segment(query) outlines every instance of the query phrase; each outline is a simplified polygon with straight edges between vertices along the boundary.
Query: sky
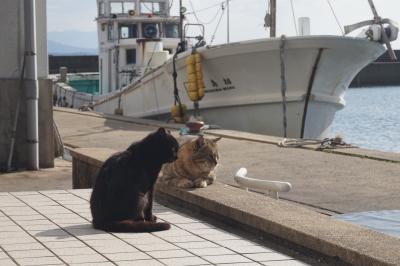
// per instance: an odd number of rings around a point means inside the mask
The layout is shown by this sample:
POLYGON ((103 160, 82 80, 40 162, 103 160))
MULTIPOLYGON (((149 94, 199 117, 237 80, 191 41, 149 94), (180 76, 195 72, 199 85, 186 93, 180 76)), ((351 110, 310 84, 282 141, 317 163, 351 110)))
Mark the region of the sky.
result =
MULTIPOLYGON (((311 23, 311 34, 322 34, 341 35, 340 29, 330 8, 327 0, 277 0, 277 35, 285 34, 291 36, 296 34, 291 3, 293 3, 293 9, 296 20, 300 17, 310 17, 311 23)), ((48 26, 48 32, 76 31, 97 32, 95 18, 97 13, 96 0, 47 0, 48 26)), ((264 27, 264 18, 267 8, 267 0, 230 0, 230 42, 267 37, 268 34, 264 27)), ((207 43, 217 44, 227 42, 227 23, 226 12, 221 16, 222 11, 219 3, 223 0, 182 0, 189 13, 196 9, 197 18, 192 14, 187 14, 187 20, 192 23, 197 23, 198 20, 206 25, 206 39, 207 43), (219 27, 216 26, 221 17, 219 27)), ((368 0, 329 0, 341 26, 372 19, 373 16, 368 4, 368 0)), ((379 16, 400 22, 400 0, 374 0, 379 16)), ((175 0, 172 9, 173 16, 178 14, 177 0, 175 0)), ((400 49, 400 40, 394 43, 394 47, 400 49)))

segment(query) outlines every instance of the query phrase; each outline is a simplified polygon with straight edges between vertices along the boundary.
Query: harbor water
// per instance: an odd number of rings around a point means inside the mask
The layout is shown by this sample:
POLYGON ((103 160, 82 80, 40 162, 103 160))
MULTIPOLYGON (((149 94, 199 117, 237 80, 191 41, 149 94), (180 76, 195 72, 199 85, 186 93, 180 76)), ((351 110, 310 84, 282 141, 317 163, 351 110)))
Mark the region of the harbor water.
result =
POLYGON ((345 141, 362 148, 393 152, 400 152, 400 87, 372 87, 370 88, 353 88, 348 90, 345 97, 346 103, 346 107, 340 111, 336 113, 331 129, 332 136, 339 135, 343 136, 345 141))

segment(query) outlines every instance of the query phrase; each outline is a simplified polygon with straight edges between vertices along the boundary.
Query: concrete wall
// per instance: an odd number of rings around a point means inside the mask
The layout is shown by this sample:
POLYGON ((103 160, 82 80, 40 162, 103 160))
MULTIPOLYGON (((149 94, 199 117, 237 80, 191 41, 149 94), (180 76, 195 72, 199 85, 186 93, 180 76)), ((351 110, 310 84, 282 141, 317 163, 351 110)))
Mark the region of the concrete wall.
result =
MULTIPOLYGON (((54 138, 52 110, 52 81, 48 79, 39 79, 39 160, 40 168, 47 168, 54 167, 54 138)), ((5 168, 9 154, 12 129, 18 97, 22 94, 17 90, 19 81, 11 79, 0 79, 0 97, 2 104, 0 104, 0 169, 5 168), (2 99, 8 99, 7 101, 2 99)), ((13 168, 24 168, 27 158, 26 145, 26 105, 22 102, 19 116, 13 160, 13 168)))
MULTIPOLYGON (((0 16, 1 20, 0 27, 0 130, 0 168, 5 167, 9 153, 12 133, 12 127, 18 99, 21 98, 21 110, 18 124, 13 162, 14 167, 23 168, 27 159, 26 154, 26 108, 25 95, 21 95, 19 80, 22 66, 24 51, 24 0, 1 0, 0 16)), ((40 168, 54 167, 54 140, 52 110, 52 85, 51 81, 46 79, 48 75, 46 9, 46 0, 36 0, 37 48, 39 87, 39 146, 40 168)))

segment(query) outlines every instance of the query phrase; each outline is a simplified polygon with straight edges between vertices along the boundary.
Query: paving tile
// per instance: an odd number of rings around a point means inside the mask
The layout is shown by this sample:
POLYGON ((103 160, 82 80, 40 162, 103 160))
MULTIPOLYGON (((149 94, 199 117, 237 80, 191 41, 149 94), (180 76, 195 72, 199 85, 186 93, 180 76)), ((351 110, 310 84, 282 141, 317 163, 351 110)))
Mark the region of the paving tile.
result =
POLYGON ((16 266, 17 264, 10 259, 0 259, 0 265, 3 266, 16 266))
MULTIPOLYGON (((85 264, 79 263, 71 263, 67 265, 71 266, 114 266, 115 264, 111 262, 97 262, 93 263, 83 263, 85 264)), ((144 264, 143 266, 145 266, 144 264)))
POLYGON ((213 235, 202 235, 201 233, 197 233, 197 232, 195 233, 201 236, 205 239, 212 241, 232 240, 236 240, 241 238, 240 237, 235 235, 222 233, 213 235))
POLYGON ((25 230, 30 231, 45 231, 59 229, 59 227, 52 223, 53 224, 48 224, 30 225, 25 225, 24 228, 25 230))
POLYGON ((117 240, 117 238, 116 237, 109 234, 103 233, 102 234, 98 234, 80 235, 75 236, 79 239, 84 240, 82 241, 89 240, 117 240))
POLYGON ((247 240, 241 239, 236 239, 234 240, 222 240, 214 241, 217 243, 222 246, 230 248, 233 247, 248 246, 252 246, 256 245, 255 243, 247 240))
POLYGON ((54 256, 49 250, 45 249, 34 249, 32 250, 13 251, 8 252, 10 253, 8 254, 13 258, 31 258, 46 257, 50 257, 54 256))
POLYGON ((15 225, 12 225, 8 226, 3 226, 1 229, 2 232, 16 232, 21 231, 19 232, 23 231, 19 226, 15 225))
POLYGON ((191 256, 193 257, 176 258, 162 259, 159 260, 163 263, 167 265, 175 266, 179 266, 200 265, 209 264, 208 262, 198 257, 191 256))
POLYGON ((263 265, 272 266, 302 266, 309 265, 302 262, 294 260, 285 260, 283 261, 278 261, 262 262, 263 265))
POLYGON ((47 219, 36 219, 32 220, 28 220, 18 221, 16 222, 21 226, 25 228, 25 226, 34 225, 54 225, 54 223, 53 223, 47 219))
POLYGON ((204 241, 204 239, 200 237, 193 235, 190 235, 186 236, 161 236, 163 239, 173 243, 184 242, 193 242, 204 241))
POLYGON ((120 253, 123 252, 138 252, 139 250, 128 244, 124 245, 120 244, 122 245, 116 246, 107 246, 93 247, 95 250, 102 254, 120 253))
POLYGON ((116 262, 117 265, 122 266, 163 266, 165 265, 160 262, 156 260, 152 259, 150 260, 145 260, 127 261, 120 261, 116 262))
POLYGON ((9 258, 6 253, 5 253, 0 250, 0 260, 3 259, 8 259, 9 258))
POLYGON ((64 264, 63 262, 56 257, 41 257, 39 258, 27 258, 15 259, 18 264, 23 265, 60 265, 64 264))
POLYGON ((200 222, 197 222, 193 223, 179 224, 179 227, 186 230, 193 232, 197 232, 198 229, 206 229, 215 228, 211 225, 206 223, 200 222))
POLYGON ((131 261, 147 259, 151 259, 152 258, 148 255, 142 252, 127 253, 123 252, 125 253, 116 253, 104 254, 104 256, 113 261, 131 261))
POLYGON ((83 246, 84 247, 73 247, 55 248, 50 249, 56 254, 59 256, 70 255, 87 255, 96 254, 98 253, 94 250, 92 248, 83 246))
POLYGON ((153 233, 153 235, 155 235, 159 237, 174 236, 189 236, 193 235, 193 234, 185 230, 180 229, 176 227, 172 226, 170 230, 162 231, 153 233))
POLYGON ((85 247, 88 246, 83 243, 83 242, 76 240, 66 239, 65 241, 61 241, 53 242, 55 241, 45 242, 43 243, 45 246, 51 249, 63 248, 80 247, 85 247))
MULTIPOLYGON (((119 238, 124 239, 131 239, 140 238, 142 239, 149 236, 152 236, 152 234, 148 233, 113 233, 111 234, 119 238)), ((165 230, 164 232, 166 232, 165 230)))
POLYGON ((134 246, 138 249, 146 252, 151 251, 169 250, 172 250, 179 249, 178 247, 172 244, 168 243, 163 243, 165 244, 150 244, 140 245, 136 245, 134 246))
MULTIPOLYGON (((236 263, 233 265, 238 266, 257 266, 264 265, 256 262, 248 262, 246 263, 236 263)), ((218 266, 227 266, 232 264, 215 264, 218 266)))
POLYGON ((109 261, 106 258, 98 254, 93 254, 89 255, 75 255, 69 256, 71 255, 64 255, 59 257, 64 261, 69 264, 74 263, 82 263, 80 264, 88 263, 105 262, 109 261))
POLYGON ((158 237, 151 235, 148 236, 144 238, 140 238, 126 239, 123 240, 130 244, 134 245, 157 244, 163 244, 167 243, 166 241, 158 237))
POLYGON ((197 248, 207 248, 220 247, 216 244, 211 242, 204 241, 202 242, 190 242, 176 243, 176 245, 182 248, 188 249, 197 248))
POLYGON ((0 239, 7 238, 16 238, 29 237, 31 236, 27 233, 23 231, 19 231, 17 232, 0 232, 0 239))
POLYGON ((97 239, 93 240, 84 240, 83 242, 90 246, 94 247, 105 246, 118 246, 125 243, 121 240, 106 240, 97 239))
POLYGON ((34 214, 36 215, 26 216, 14 216, 12 217, 14 221, 18 222, 21 221, 26 221, 37 220, 48 219, 43 216, 39 214, 34 214))
POLYGON ((0 245, 13 244, 20 244, 35 243, 36 241, 35 239, 29 236, 24 237, 8 238, 0 238, 0 245))
POLYGON ((243 255, 255 261, 261 262, 270 261, 289 260, 294 259, 292 258, 287 256, 279 253, 274 252, 271 252, 267 253, 259 253, 249 254, 245 254, 243 255))
POLYGON ((230 249, 238 253, 244 254, 251 253, 259 253, 274 252, 273 250, 262 246, 255 245, 253 246, 234 246, 230 247, 230 249))
POLYGON ((200 256, 213 255, 221 255, 236 254, 233 251, 223 247, 214 247, 212 248, 192 248, 188 249, 188 250, 196 255, 200 256))
POLYGON ((7 220, 0 221, 0 225, 1 227, 12 226, 16 226, 16 222, 15 224, 12 220, 8 220, 8 217, 7 220))
POLYGON ((183 250, 179 249, 181 250, 173 250, 159 251, 155 251, 147 252, 148 254, 154 258, 158 259, 169 258, 189 257, 193 256, 194 255, 190 253, 187 251, 183 250))
POLYGON ((45 247, 41 244, 36 242, 34 243, 30 243, 12 244, 3 244, 2 247, 3 247, 5 251, 10 252, 10 251, 25 250, 42 249, 45 247))
POLYGON ((207 256, 203 256, 202 258, 210 262, 215 264, 220 263, 220 264, 225 263, 236 263, 247 262, 251 262, 251 260, 245 257, 238 254, 234 254, 230 255, 225 255, 207 256))

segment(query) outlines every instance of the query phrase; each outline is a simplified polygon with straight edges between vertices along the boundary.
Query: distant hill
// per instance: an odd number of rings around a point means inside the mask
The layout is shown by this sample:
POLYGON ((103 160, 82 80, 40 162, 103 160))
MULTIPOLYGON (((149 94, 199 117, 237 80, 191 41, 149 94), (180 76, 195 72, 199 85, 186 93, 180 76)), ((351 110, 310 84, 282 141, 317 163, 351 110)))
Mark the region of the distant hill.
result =
POLYGON ((85 48, 68 45, 54 41, 50 40, 48 40, 48 54, 51 55, 97 55, 98 53, 98 49, 96 48, 85 48))
POLYGON ((95 31, 88 32, 68 30, 67 31, 53 32, 48 32, 48 40, 71 46, 78 47, 94 49, 98 49, 98 39, 97 32, 95 31))

